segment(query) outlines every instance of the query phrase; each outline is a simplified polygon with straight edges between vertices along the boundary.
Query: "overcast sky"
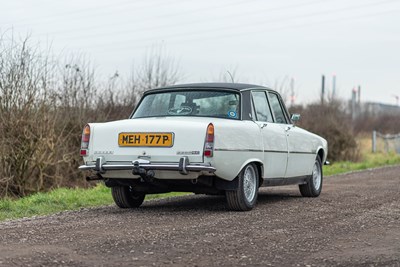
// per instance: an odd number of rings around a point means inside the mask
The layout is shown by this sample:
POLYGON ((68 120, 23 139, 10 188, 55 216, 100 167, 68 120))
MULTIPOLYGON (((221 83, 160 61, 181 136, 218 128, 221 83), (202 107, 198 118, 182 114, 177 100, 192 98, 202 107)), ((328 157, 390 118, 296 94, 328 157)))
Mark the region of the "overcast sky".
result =
POLYGON ((344 99, 350 98, 352 88, 361 84, 362 91, 361 100, 396 104, 394 95, 400 95, 400 0, 256 0, 112 0, 0 0, 0 33, 12 28, 15 33, 24 36, 29 32, 31 36, 45 43, 50 41, 55 52, 82 53, 88 56, 101 74, 112 75, 117 69, 122 75, 129 72, 134 62, 140 62, 153 46, 163 46, 170 56, 178 62, 182 73, 181 83, 191 82, 212 81, 228 71, 235 74, 235 81, 273 86, 286 78, 295 78, 296 103, 304 103, 318 99, 321 86, 321 74, 327 75, 327 88, 331 89, 332 75, 337 74, 337 94, 344 99))

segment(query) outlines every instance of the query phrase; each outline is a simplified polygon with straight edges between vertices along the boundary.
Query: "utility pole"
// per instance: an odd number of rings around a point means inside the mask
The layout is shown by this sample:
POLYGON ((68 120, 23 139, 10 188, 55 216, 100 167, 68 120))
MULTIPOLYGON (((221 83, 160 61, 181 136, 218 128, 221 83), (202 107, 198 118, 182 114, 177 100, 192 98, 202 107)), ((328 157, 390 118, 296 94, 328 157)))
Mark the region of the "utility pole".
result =
POLYGON ((332 81, 332 99, 335 99, 336 89, 336 74, 333 74, 332 81))
POLYGON ((361 100, 361 87, 359 84, 358 89, 358 104, 360 104, 361 100))
POLYGON ((353 87, 352 92, 351 104, 352 106, 351 110, 352 114, 352 120, 354 121, 356 117, 356 105, 357 91, 355 87, 353 87))
POLYGON ((325 104, 324 103, 325 86, 325 75, 322 75, 322 79, 321 90, 321 105, 325 104))

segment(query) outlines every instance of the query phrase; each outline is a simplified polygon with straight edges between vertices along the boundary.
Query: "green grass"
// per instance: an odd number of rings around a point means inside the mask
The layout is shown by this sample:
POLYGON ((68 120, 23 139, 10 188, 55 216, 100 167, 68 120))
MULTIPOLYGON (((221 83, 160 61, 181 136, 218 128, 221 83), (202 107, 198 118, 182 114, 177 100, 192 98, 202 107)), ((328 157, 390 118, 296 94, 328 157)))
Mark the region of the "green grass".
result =
MULTIPOLYGON (((62 188, 56 189, 46 193, 38 193, 19 199, 0 199, 0 221, 12 219, 52 214, 62 211, 69 210, 76 210, 83 208, 113 204, 110 188, 105 187, 101 182, 93 188, 87 189, 78 188, 72 189, 62 188)), ((147 195, 146 200, 157 198, 161 198, 177 196, 187 194, 187 193, 172 193, 147 195)))
POLYGON ((400 164, 400 155, 391 153, 392 154, 380 153, 368 153, 363 156, 363 161, 359 162, 352 162, 346 161, 340 162, 336 162, 329 166, 323 166, 324 176, 339 174, 352 171, 362 170, 379 167, 400 164))
MULTIPOLYGON (((11 219, 44 215, 53 214, 62 211, 69 210, 113 204, 110 189, 100 183, 92 188, 88 189, 74 188, 76 189, 59 188, 46 193, 37 193, 30 196, 19 199, 0 199, 0 221, 11 219)), ((364 155, 364 160, 361 162, 336 162, 329 166, 324 166, 324 175, 331 175, 383 166, 400 164, 400 155, 379 153, 375 154, 369 153, 364 155)), ((146 195, 146 199, 162 198, 188 194, 186 193, 169 193, 165 194, 146 195)))

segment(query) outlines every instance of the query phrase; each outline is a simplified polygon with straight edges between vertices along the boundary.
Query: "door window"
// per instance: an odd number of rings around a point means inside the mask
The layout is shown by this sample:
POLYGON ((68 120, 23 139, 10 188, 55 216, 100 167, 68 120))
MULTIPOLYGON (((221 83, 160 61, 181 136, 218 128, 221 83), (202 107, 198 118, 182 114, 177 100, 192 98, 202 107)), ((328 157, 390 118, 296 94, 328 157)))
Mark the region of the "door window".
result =
POLYGON ((264 91, 254 91, 256 92, 252 92, 255 109, 256 117, 257 121, 272 122, 273 122, 273 120, 270 108, 264 91))
POLYGON ((271 105, 271 107, 275 117, 275 119, 277 123, 286 124, 287 122, 282 106, 278 97, 277 94, 276 94, 269 92, 268 94, 271 105))

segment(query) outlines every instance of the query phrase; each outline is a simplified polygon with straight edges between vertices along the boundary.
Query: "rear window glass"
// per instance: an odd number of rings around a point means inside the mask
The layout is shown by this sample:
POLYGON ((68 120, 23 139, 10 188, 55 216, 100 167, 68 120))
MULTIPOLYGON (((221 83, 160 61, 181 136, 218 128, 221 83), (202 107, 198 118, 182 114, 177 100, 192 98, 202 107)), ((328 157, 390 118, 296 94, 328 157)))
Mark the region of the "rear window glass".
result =
POLYGON ((240 105, 240 97, 238 93, 222 91, 217 91, 189 90, 187 91, 177 91, 156 93, 147 95, 141 102, 133 116, 135 118, 169 116, 189 116, 210 117, 214 117, 232 119, 240 119, 239 109, 240 105))

